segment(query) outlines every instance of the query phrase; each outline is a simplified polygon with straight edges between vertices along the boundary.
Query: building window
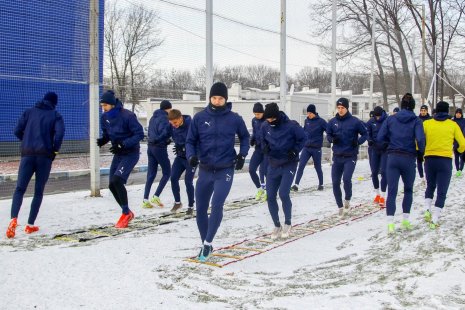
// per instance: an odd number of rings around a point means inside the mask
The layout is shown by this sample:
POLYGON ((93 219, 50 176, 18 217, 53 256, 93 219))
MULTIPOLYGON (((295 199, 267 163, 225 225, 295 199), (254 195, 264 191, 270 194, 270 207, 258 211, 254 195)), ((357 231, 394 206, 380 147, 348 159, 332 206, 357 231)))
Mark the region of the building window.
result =
POLYGON ((358 115, 359 113, 359 103, 357 102, 352 102, 352 114, 354 115, 358 115))

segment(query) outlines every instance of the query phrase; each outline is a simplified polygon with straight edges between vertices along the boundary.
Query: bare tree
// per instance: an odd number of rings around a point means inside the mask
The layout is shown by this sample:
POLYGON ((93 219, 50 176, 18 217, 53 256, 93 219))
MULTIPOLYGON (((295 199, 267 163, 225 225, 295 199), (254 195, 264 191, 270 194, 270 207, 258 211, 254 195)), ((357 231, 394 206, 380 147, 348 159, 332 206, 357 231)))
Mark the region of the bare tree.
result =
MULTIPOLYGON (((455 54, 457 51, 463 55, 463 44, 465 44, 464 38, 461 34, 465 25, 464 13, 465 7, 465 1, 461 0, 426 0, 426 7, 428 18, 426 25, 426 35, 428 42, 426 46, 426 53, 431 63, 434 63, 434 49, 440 46, 440 51, 437 63, 437 68, 441 78, 439 82, 439 94, 441 99, 444 97, 446 89, 444 85, 444 80, 452 82, 448 75, 448 71, 455 67, 461 62, 463 63, 463 56, 458 59, 449 53, 455 54), (451 60, 458 60, 450 64, 447 63, 451 60)), ((421 22, 421 10, 419 4, 410 0, 405 0, 408 8, 414 20, 416 26, 420 33, 422 33, 421 22)))
POLYGON ((156 48, 162 44, 164 40, 160 37, 161 31, 157 26, 159 18, 156 12, 138 4, 131 4, 127 7, 120 6, 116 0, 114 1, 107 0, 105 4, 105 29, 104 34, 111 78, 111 87, 115 89, 119 95, 124 100, 129 100, 132 104, 134 109, 140 98, 136 90, 136 86, 138 77, 145 76, 144 71, 148 70, 147 56, 156 48))

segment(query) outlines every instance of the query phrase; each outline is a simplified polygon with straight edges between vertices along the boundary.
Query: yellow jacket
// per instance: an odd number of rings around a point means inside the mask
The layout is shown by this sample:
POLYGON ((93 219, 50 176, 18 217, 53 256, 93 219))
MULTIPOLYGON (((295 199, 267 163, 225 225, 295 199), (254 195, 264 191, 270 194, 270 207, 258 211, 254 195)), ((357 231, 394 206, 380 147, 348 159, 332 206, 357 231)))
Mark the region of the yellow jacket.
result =
POLYGON ((455 139, 459 145, 458 152, 463 153, 465 150, 465 138, 460 128, 457 123, 449 119, 443 121, 439 121, 434 119, 423 121, 423 125, 426 139, 425 156, 436 156, 453 158, 453 144, 455 139))

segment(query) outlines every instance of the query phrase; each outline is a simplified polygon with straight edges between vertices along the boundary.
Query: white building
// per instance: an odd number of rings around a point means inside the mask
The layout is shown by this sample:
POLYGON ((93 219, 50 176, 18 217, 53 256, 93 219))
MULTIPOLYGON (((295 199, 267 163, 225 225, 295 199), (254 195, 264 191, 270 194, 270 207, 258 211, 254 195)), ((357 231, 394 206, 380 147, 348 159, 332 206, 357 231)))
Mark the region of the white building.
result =
MULTIPOLYGON (((315 104, 318 115, 327 120, 335 116, 336 111, 336 103, 331 101, 331 93, 320 93, 318 88, 303 87, 301 91, 286 95, 286 100, 285 107, 281 106, 279 98, 280 92, 279 88, 274 85, 270 84, 268 90, 262 90, 255 88, 247 88, 243 89, 239 83, 234 83, 228 90, 228 101, 232 102, 232 110, 241 115, 246 123, 247 127, 251 127, 250 123, 253 116, 253 105, 258 101, 265 105, 271 102, 277 102, 282 110, 292 119, 297 120, 302 126, 306 116, 306 109, 309 104, 315 104)), ((382 106, 382 93, 374 93, 372 100, 369 90, 365 89, 362 94, 353 94, 351 90, 344 91, 337 87, 336 94, 336 100, 341 97, 346 97, 349 101, 349 111, 355 116, 364 121, 368 120, 370 111, 377 105, 382 106)), ((184 114, 189 115, 193 115, 205 108, 207 102, 200 100, 200 92, 192 91, 186 91, 183 95, 183 100, 170 100, 174 108, 178 109, 184 114)), ((147 98, 141 105, 136 112, 140 121, 143 126, 148 126, 148 123, 154 111, 159 109, 159 104, 164 98, 147 98)), ((389 109, 388 113, 390 114, 394 108, 399 106, 395 95, 388 96, 389 109)), ((421 98, 420 94, 413 94, 416 101, 415 113, 419 115, 419 111, 421 104, 421 98)), ((456 102, 461 102, 462 98, 456 99, 456 102)), ((445 98, 450 104, 452 107, 452 102, 445 98)))

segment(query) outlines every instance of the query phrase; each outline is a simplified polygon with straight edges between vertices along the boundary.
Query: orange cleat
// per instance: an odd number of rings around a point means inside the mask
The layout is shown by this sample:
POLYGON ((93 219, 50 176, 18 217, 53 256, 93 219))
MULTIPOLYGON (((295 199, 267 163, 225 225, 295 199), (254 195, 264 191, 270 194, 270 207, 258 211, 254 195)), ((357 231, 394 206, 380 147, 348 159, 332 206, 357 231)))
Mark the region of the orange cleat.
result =
POLYGON ((134 217, 134 213, 131 211, 130 210, 128 214, 122 214, 115 226, 117 228, 127 228, 129 223, 134 217))
POLYGON ((13 218, 10 222, 10 223, 7 229, 6 234, 7 238, 14 238, 15 236, 15 230, 17 226, 17 218, 13 218))
POLYGON ((375 203, 379 203, 381 198, 381 196, 380 195, 376 195, 376 196, 373 202, 375 203))
POLYGON ((39 227, 38 226, 34 226, 26 225, 25 229, 25 233, 28 234, 29 234, 39 231, 39 227))
POLYGON ((379 202, 380 209, 381 208, 385 208, 385 199, 384 197, 380 197, 379 202))

